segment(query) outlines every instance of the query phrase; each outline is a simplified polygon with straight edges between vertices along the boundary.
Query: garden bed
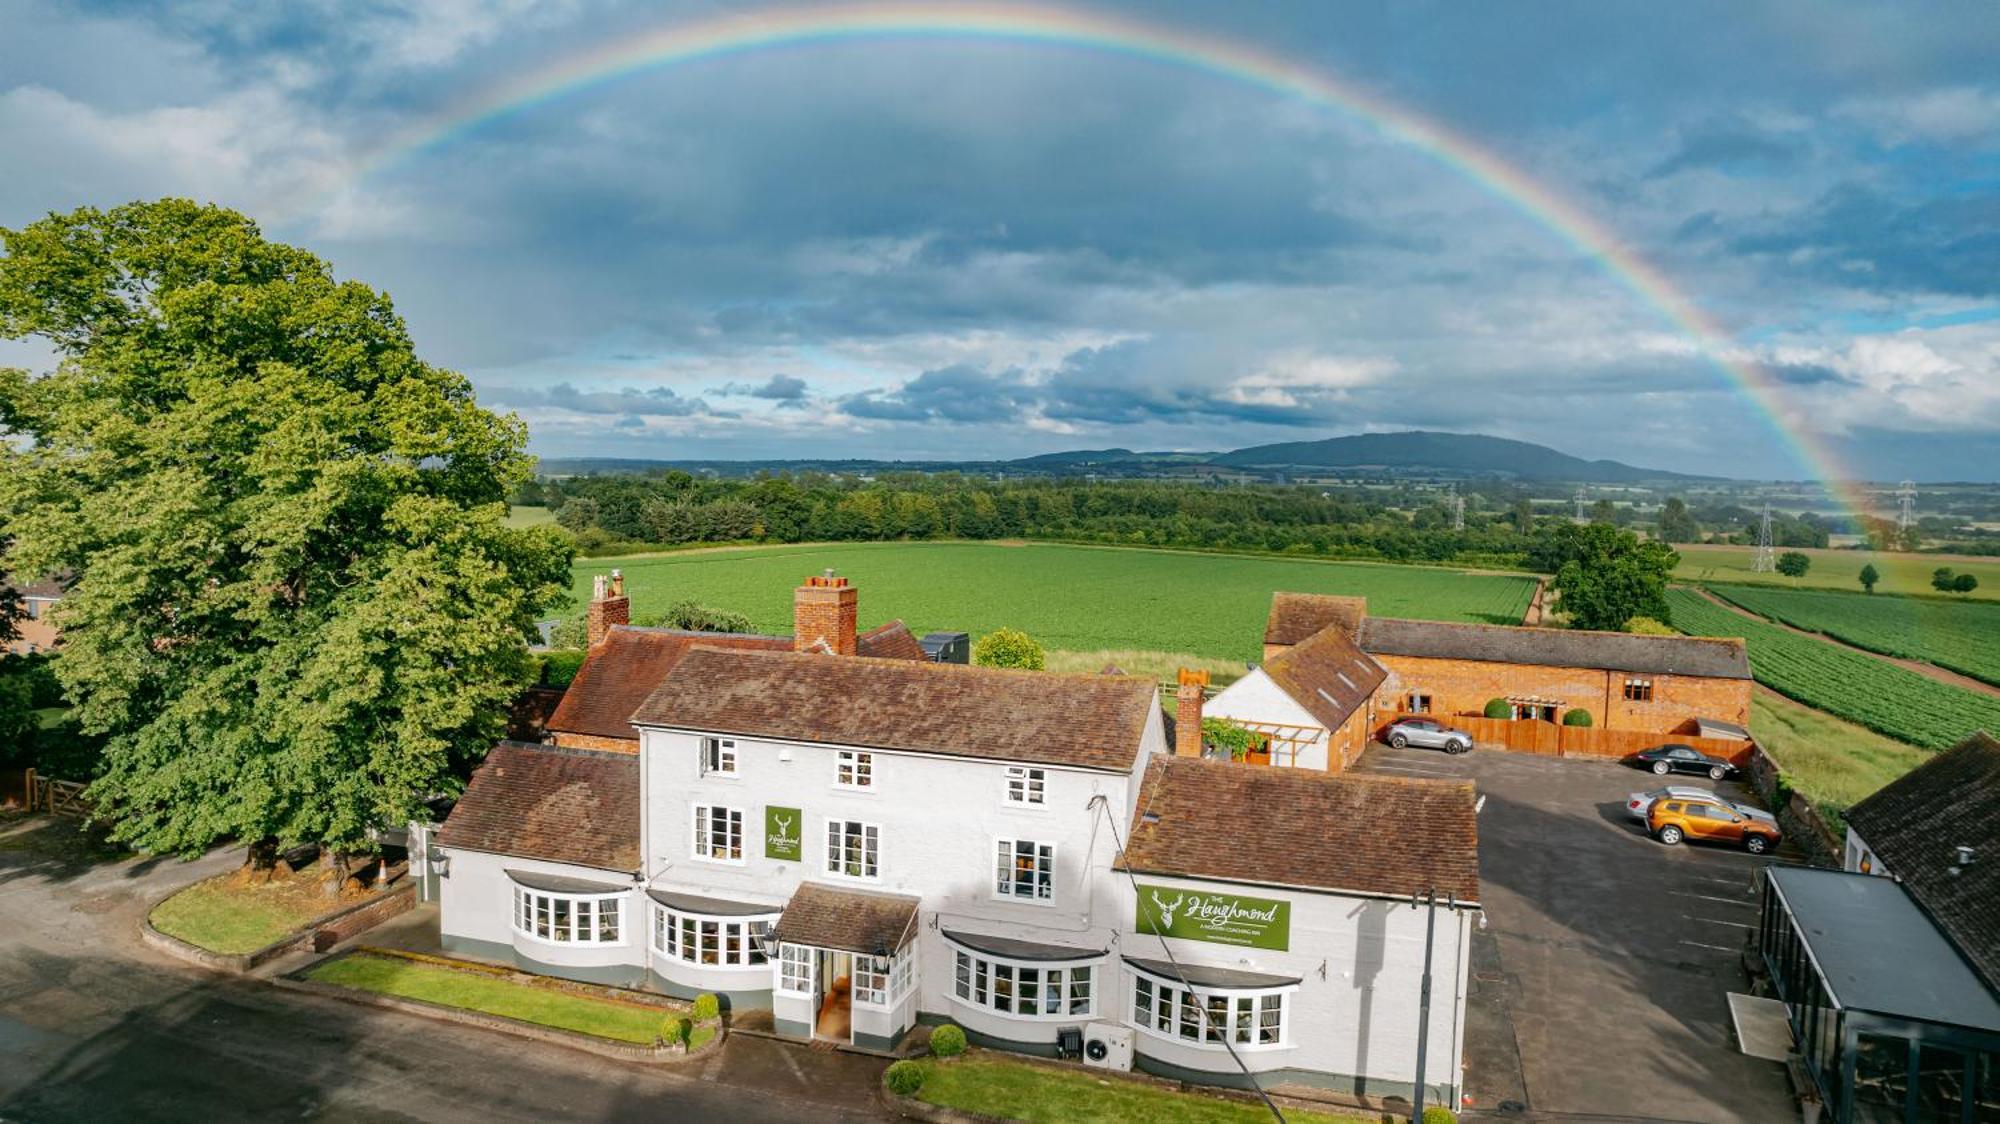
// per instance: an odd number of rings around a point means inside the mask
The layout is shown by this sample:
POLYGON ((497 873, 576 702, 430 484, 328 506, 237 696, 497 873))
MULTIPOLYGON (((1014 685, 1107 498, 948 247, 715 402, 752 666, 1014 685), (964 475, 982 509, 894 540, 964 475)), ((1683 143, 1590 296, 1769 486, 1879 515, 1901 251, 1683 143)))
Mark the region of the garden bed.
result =
MULTIPOLYGON (((612 989, 592 988, 521 975, 508 970, 450 963, 438 958, 419 958, 363 949, 324 961, 298 975, 301 980, 501 1018, 600 1039, 649 1047, 661 1039, 672 1037, 672 1025, 688 1013, 687 1005, 611 993, 612 989)), ((715 1024, 695 1024, 688 1053, 701 1049, 716 1036, 715 1024)))
MULTIPOLYGON (((910 1100, 934 1107, 984 1117, 1048 1124, 1108 1124, 1139 1120, 1155 1124, 1258 1124, 1272 1117, 1261 1102, 1196 1092, 1181 1092, 1170 1084, 1105 1072, 1014 1059, 985 1050, 950 1060, 924 1059, 900 1063, 920 1067, 925 1079, 910 1100)), ((1302 1124, 1364 1124, 1381 1119, 1379 1115, 1285 1107, 1285 1119, 1302 1124)))
POLYGON ((313 928, 315 923, 335 913, 344 912, 379 895, 380 891, 329 898, 325 893, 326 872, 317 864, 289 874, 279 873, 267 880, 238 871, 201 881, 160 902, 147 918, 155 931, 203 950, 229 956, 246 956, 313 928))

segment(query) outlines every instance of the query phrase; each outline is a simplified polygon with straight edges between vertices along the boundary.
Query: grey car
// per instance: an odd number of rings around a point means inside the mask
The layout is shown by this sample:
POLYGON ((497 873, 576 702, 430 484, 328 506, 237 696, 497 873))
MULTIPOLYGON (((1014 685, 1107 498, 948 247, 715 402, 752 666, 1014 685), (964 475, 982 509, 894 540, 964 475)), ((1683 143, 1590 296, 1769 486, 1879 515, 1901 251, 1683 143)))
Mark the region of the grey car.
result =
POLYGON ((1386 732, 1386 741, 1397 748, 1412 746, 1441 749, 1450 754, 1464 753, 1472 747, 1473 739, 1469 733, 1429 719, 1406 718, 1391 725, 1386 732))

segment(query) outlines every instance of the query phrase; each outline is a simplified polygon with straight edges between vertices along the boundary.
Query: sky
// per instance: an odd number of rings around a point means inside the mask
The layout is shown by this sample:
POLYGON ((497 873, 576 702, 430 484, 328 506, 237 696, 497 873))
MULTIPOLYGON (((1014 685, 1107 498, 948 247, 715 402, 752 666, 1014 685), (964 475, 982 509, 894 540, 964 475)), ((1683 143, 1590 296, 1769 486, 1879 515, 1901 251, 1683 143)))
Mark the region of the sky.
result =
MULTIPOLYGON (((662 458, 1003 458, 1079 447, 1201 450, 1412 428, 1488 433, 1653 467, 1755 478, 1807 478, 1818 468, 1683 332, 1574 245, 1446 164, 1336 109, 1162 61, 1046 43, 926 36, 790 45, 640 72, 528 105, 384 162, 384 141, 533 74, 673 24, 694 24, 769 5, 493 0, 112 3, 0 0, 0 228, 61 211, 173 194, 229 206, 394 298, 426 360, 464 372, 485 404, 520 414, 540 455, 662 458)), ((1784 426, 1831 451, 1839 469, 1867 479, 2000 480, 2000 16, 1991 4, 1772 3, 1284 4, 1075 5, 1278 54, 1471 138, 1605 226, 1723 328, 1726 357, 1770 373, 1784 426)), ((0 365, 47 366, 34 341, 0 341, 0 365)))

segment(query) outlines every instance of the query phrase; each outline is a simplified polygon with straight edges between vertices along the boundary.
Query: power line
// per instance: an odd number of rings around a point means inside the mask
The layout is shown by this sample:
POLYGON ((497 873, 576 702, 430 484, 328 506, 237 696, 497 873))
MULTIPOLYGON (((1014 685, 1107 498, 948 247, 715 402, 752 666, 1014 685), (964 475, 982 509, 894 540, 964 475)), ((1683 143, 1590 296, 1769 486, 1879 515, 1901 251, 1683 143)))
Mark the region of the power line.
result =
POLYGON ((1898 529, 1906 532, 1916 524, 1915 504, 1917 497, 1916 484, 1911 480, 1905 480, 1900 484, 1897 494, 1899 506, 1898 529))
POLYGON ((1574 497, 1575 507, 1575 517, 1578 522, 1586 520, 1586 492, 1584 487, 1580 485, 1577 489, 1574 497))
POLYGON ((1772 537, 1772 516, 1770 502, 1766 500, 1760 520, 1756 552, 1753 562, 1752 571, 1759 573, 1773 572, 1775 568, 1772 537))

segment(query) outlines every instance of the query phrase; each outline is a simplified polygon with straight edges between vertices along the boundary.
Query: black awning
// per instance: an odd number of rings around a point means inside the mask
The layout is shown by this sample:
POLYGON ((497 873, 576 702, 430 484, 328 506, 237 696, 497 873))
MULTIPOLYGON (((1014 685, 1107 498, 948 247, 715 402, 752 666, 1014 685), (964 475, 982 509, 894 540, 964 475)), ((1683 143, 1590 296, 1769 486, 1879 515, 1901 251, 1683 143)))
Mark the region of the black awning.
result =
POLYGON ((700 915, 725 917, 766 915, 773 916, 782 911, 782 905, 741 902, 651 888, 647 893, 652 900, 676 912, 700 915))
POLYGON ((553 893, 576 894, 609 894, 620 893, 632 888, 630 884, 609 883, 549 874, 508 869, 504 872, 514 882, 524 887, 553 893))
POLYGON ((1300 984, 1300 977, 1288 977, 1242 970, 1185 963, 1178 966, 1167 960, 1155 960, 1128 956, 1123 958, 1127 964, 1148 974, 1170 981, 1178 980, 1197 987, 1248 989, 1285 987, 1300 984))
POLYGON ((1034 942, 943 928, 942 933, 948 940, 971 951, 1017 961, 1043 961, 1054 962, 1087 960, 1102 957, 1107 952, 1106 948, 1083 948, 1034 942))

